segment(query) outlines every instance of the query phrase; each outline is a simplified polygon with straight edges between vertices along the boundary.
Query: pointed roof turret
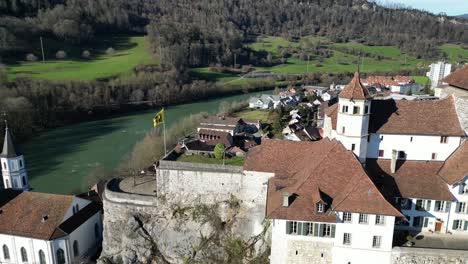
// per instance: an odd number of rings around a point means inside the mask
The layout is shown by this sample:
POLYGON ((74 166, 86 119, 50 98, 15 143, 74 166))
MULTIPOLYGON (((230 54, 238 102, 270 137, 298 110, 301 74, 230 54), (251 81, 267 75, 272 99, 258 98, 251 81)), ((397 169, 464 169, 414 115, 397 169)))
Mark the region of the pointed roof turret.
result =
POLYGON ((9 158, 16 157, 18 156, 10 133, 7 126, 6 125, 5 131, 5 135, 2 153, 0 155, 2 157, 9 158))
POLYGON ((354 76, 350 83, 343 89, 339 95, 339 98, 352 99, 359 99, 363 100, 371 98, 370 94, 367 88, 361 83, 360 78, 359 72, 355 72, 354 76))

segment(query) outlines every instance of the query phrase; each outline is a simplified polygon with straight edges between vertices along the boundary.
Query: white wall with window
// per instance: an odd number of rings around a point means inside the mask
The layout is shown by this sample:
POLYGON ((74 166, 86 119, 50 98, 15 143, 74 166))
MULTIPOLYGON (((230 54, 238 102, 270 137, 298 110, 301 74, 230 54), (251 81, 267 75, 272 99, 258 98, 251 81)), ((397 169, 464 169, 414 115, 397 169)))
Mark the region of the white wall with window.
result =
POLYGON ((395 217, 382 215, 365 214, 346 212, 339 212, 338 215, 340 223, 337 224, 336 232, 333 250, 333 263, 365 263, 390 263, 391 259, 391 253, 393 238, 394 225, 395 217), (374 245, 374 237, 379 237, 378 246, 374 245))
POLYGON ((367 148, 367 158, 374 158, 391 159, 392 150, 404 151, 408 160, 428 160, 445 161, 459 146, 461 142, 461 137, 446 136, 434 135, 435 136, 417 135, 389 134, 376 134, 372 133, 369 138, 369 142, 367 148), (433 159, 434 155, 435 153, 435 158, 433 159))
POLYGON ((11 188, 21 190, 29 190, 29 182, 27 174, 23 155, 18 156, 10 158, 0 157, 1 170, 2 174, 2 179, 4 188, 11 188))
POLYGON ((449 231, 454 234, 460 235, 464 235, 468 236, 468 176, 462 180, 452 186, 448 186, 451 192, 455 199, 456 200, 452 203, 453 205, 450 211, 449 222, 449 231))

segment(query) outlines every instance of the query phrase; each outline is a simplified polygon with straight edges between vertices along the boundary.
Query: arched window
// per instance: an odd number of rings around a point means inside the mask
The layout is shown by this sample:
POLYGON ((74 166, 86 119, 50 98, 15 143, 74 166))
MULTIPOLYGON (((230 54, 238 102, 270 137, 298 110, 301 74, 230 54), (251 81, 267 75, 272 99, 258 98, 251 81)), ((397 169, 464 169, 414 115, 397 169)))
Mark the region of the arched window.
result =
POLYGON ((7 246, 5 245, 3 245, 3 255, 5 260, 9 260, 10 258, 9 250, 7 246))
POLYGON ((80 256, 79 255, 79 251, 78 242, 75 240, 73 243, 73 249, 74 257, 80 256))
POLYGON ((100 234, 99 225, 96 223, 94 227, 95 237, 96 239, 100 239, 100 234))
POLYGON ((45 254, 44 253, 42 250, 39 250, 39 264, 46 264, 45 254))
POLYGON ((60 247, 56 252, 57 263, 60 264, 65 264, 65 256, 64 252, 60 247))
POLYGON ((22 262, 28 262, 28 258, 26 250, 24 247, 20 247, 22 248, 20 249, 22 262))
POLYGON ((76 212, 80 211, 79 210, 79 205, 77 203, 75 207, 76 207, 76 212))
POLYGON ((5 181, 5 186, 6 184, 5 188, 9 188, 10 186, 9 185, 9 181, 7 178, 5 181))
POLYGON ((24 176, 22 178, 22 185, 25 186, 26 184, 26 180, 24 176))
POLYGON ((20 169, 21 167, 22 169, 23 165, 22 160, 19 160, 20 169))

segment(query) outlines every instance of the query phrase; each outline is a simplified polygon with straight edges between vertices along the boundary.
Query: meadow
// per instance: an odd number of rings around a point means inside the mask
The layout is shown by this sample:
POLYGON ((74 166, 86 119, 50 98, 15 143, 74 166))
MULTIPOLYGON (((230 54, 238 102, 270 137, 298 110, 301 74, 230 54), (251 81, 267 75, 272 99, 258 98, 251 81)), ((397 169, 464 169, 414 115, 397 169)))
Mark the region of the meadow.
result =
POLYGON ((114 36, 99 38, 95 43, 91 44, 87 47, 79 47, 71 45, 65 45, 49 39, 44 39, 44 43, 46 58, 44 63, 40 54, 40 44, 37 43, 33 48, 32 52, 38 57, 38 61, 30 62, 22 60, 18 61, 8 61, 6 65, 8 77, 11 80, 20 77, 24 77, 39 78, 51 80, 92 80, 112 77, 130 73, 134 67, 139 64, 156 63, 147 50, 147 45, 143 36, 114 36), (60 60, 55 58, 55 53, 59 50, 64 50, 67 54, 67 58, 60 60), (88 50, 91 55, 88 59, 83 58, 81 55, 84 50, 88 50), (106 51, 109 47, 115 50, 112 54, 107 54, 106 51))

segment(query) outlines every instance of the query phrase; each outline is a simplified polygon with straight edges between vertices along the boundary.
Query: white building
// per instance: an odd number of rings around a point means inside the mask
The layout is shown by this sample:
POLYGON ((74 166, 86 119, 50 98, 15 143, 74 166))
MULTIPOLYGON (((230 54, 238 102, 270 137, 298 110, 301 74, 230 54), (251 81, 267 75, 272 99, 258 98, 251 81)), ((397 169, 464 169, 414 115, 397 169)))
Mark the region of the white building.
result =
POLYGON ((254 97, 250 98, 249 103, 249 108, 260 109, 276 109, 281 102, 280 101, 280 96, 272 95, 267 95, 265 94, 258 97, 254 97))
POLYGON ((18 154, 13 143, 13 141, 7 126, 6 126, 4 143, 2 151, 0 155, 0 162, 2 174, 2 179, 3 185, 5 189, 10 188, 17 190, 22 190, 26 191, 29 190, 29 186, 27 174, 23 155, 18 154))
MULTIPOLYGON (((72 263, 76 260, 92 256, 101 242, 102 232, 100 206, 93 202, 73 196, 28 192, 22 192, 1 207, 0 222, 0 263, 37 263, 41 264, 52 263, 72 263)), ((1 190, 0 195, 13 192, 13 190, 1 190)))
POLYGON ((17 153, 10 134, 7 127, 5 134, 5 140, 0 158, 2 170, 4 189, 0 189, 0 263, 37 263, 41 264, 54 263, 72 263, 80 259, 94 256, 101 241, 102 233, 101 207, 98 203, 74 196, 29 192, 29 185, 23 156, 17 153))
POLYGON ((426 75, 431 81, 431 87, 433 88, 437 87, 444 78, 451 73, 451 71, 452 65, 441 61, 440 62, 431 64, 430 67, 430 71, 426 73, 426 75))

